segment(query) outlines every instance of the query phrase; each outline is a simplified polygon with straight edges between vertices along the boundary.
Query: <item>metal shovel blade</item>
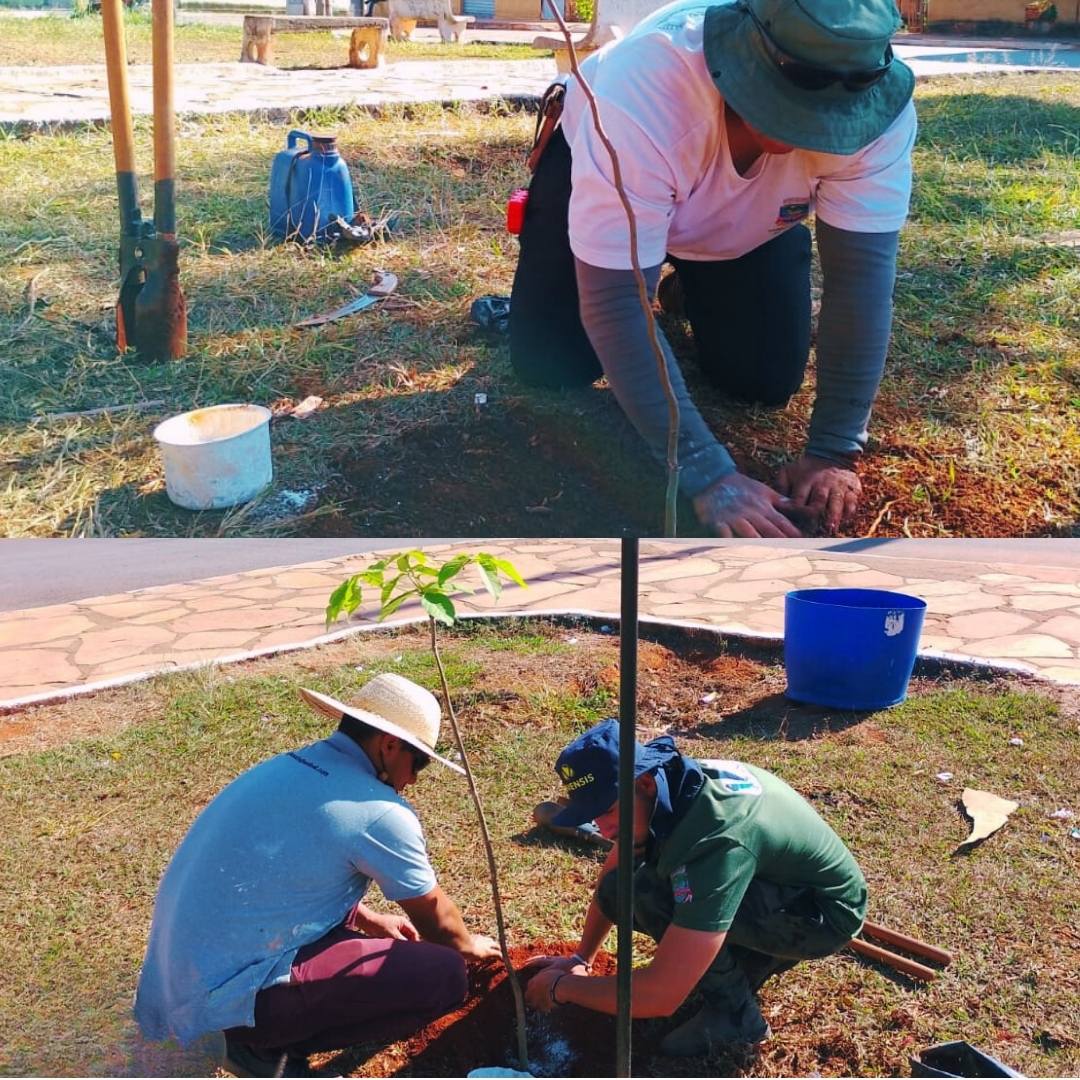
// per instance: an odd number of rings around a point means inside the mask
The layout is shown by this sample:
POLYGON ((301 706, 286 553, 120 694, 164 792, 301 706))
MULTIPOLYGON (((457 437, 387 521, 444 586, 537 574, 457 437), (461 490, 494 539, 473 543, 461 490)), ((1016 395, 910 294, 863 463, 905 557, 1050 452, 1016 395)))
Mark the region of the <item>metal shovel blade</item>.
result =
POLYGON ((144 259, 146 270, 145 280, 134 299, 134 329, 132 342, 140 359, 152 362, 178 358, 185 354, 187 342, 187 317, 186 300, 180 287, 178 262, 179 246, 177 240, 154 237, 143 241, 144 259))

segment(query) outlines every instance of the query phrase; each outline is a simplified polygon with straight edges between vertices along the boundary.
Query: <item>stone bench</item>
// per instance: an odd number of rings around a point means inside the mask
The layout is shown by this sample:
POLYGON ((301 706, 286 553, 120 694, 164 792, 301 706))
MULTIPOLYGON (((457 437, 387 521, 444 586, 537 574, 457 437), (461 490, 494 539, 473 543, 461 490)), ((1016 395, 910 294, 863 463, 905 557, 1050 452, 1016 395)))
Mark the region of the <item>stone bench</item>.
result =
POLYGON ((280 31, 295 32, 318 30, 351 29, 349 61, 351 67, 372 68, 382 64, 389 27, 388 19, 350 16, 281 16, 248 15, 244 16, 241 62, 254 62, 266 65, 273 64, 273 34, 280 31))
POLYGON ((422 20, 435 22, 444 43, 463 42, 465 33, 475 16, 456 15, 451 9, 450 0, 386 0, 390 26, 390 36, 395 40, 408 40, 418 21, 422 20))

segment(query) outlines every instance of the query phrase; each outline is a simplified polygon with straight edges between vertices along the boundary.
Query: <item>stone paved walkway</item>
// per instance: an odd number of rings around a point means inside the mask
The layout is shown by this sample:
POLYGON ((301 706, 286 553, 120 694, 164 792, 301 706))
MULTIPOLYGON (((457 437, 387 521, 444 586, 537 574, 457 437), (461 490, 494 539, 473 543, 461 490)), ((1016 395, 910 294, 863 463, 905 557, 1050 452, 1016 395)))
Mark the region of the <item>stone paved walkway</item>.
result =
MULTIPOLYGON (((292 108, 353 104, 369 106, 390 102, 473 101, 499 97, 512 100, 538 97, 557 73, 554 58, 513 61, 485 60, 397 61, 375 69, 281 69, 246 63, 176 65, 176 108, 178 115, 249 111, 283 116, 292 108)), ((59 67, 0 67, 0 123, 30 126, 104 121, 109 117, 106 75, 102 64, 59 67)), ((961 42, 951 45, 895 45, 895 51, 910 64, 919 78, 976 72, 975 65, 955 60, 939 61, 934 56, 955 55, 966 47, 961 42)), ((151 67, 133 64, 128 70, 133 114, 151 113, 151 67)), ((1008 72, 1020 69, 982 63, 977 73, 1008 72)), ((344 64, 347 53, 347 40, 339 41, 344 64)), ((1053 71, 1057 62, 1048 53, 1047 64, 1053 71)), ((1027 69, 1039 71, 1041 60, 1027 69)), ((1070 46, 1056 46, 1058 50, 1074 51, 1070 46)))
MULTIPOLYGON (((782 637, 783 597, 790 588, 839 586, 893 589, 925 597, 929 605, 920 652, 1003 664, 1059 682, 1080 683, 1080 586, 1075 569, 929 561, 890 556, 850 556, 748 543, 712 544, 705 541, 653 541, 641 545, 640 615, 713 626, 733 634, 782 637)), ((366 566, 370 557, 355 557, 247 572, 0 615, 0 711, 157 672, 243 658, 325 640, 322 614, 330 592, 345 576, 366 566)), ((434 554, 485 549, 511 559, 529 582, 528 589, 508 588, 495 611, 581 611, 615 617, 619 608, 619 545, 614 541, 531 540, 467 544, 429 550, 434 554)), ((461 611, 491 610, 493 604, 485 596, 460 601, 461 611)), ((419 608, 405 606, 399 617, 416 617, 419 608)), ((373 624, 370 614, 351 625, 373 624)))

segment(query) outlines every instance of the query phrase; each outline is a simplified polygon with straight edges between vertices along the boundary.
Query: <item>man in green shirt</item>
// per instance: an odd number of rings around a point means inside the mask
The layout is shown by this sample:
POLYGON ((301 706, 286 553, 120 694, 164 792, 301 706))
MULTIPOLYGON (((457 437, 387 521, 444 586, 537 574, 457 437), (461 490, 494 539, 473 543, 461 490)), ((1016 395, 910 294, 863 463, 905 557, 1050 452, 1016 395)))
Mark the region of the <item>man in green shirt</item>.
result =
MULTIPOLYGON (((669 736, 634 746, 635 927, 659 942, 652 962, 634 974, 632 1016, 671 1016, 696 987, 703 1001, 701 1010, 662 1040, 661 1052, 675 1056, 702 1055, 724 1044, 757 1044, 770 1034, 755 997, 764 980, 802 960, 828 956, 839 949, 861 929, 867 902, 866 880, 843 842, 802 797, 775 775, 735 761, 699 761, 680 754, 669 736)), ((613 1015, 616 1007, 615 978, 590 976, 590 964, 614 923, 617 845, 604 863, 575 957, 537 957, 526 995, 531 1006, 544 1012, 568 1002, 613 1015)), ((603 835, 614 840, 618 830, 618 725, 607 719, 584 733, 563 749, 555 765, 570 802, 552 823, 568 827, 594 820, 603 835)))

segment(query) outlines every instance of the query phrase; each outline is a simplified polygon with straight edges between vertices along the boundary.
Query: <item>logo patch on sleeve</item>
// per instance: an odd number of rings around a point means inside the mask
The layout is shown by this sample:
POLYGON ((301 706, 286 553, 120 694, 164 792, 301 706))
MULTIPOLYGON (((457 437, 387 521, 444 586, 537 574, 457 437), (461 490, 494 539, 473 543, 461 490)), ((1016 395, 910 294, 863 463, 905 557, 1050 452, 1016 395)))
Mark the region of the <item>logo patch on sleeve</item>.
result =
POLYGON ((694 898, 693 890, 690 884, 685 864, 672 871, 671 878, 674 900, 675 904, 682 904, 692 902, 694 898))
POLYGON ((717 780, 726 794, 741 794, 757 796, 762 794, 762 788, 759 782, 743 763, 729 760, 710 759, 699 762, 710 778, 717 780))

